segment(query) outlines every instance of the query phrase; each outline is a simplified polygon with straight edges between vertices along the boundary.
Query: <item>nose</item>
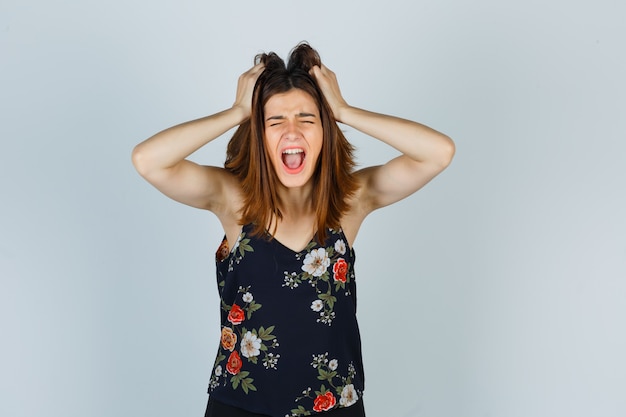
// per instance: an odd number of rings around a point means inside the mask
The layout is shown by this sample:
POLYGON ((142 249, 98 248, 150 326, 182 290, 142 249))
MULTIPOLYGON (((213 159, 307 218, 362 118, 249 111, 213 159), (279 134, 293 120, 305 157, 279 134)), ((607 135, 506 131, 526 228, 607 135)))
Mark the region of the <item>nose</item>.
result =
POLYGON ((292 140, 297 138, 300 136, 300 132, 298 127, 298 123, 294 120, 287 120, 285 124, 285 130, 284 135, 286 139, 290 139, 292 140))

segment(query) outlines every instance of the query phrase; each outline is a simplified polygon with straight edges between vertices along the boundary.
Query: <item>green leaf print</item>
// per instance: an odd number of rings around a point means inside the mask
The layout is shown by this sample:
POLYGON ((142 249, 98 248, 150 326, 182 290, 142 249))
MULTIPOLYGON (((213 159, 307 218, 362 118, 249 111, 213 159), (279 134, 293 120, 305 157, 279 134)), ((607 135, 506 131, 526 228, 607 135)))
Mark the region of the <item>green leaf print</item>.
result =
POLYGON ((247 312, 247 318, 250 319, 252 315, 252 313, 258 310, 262 307, 262 304, 257 303, 254 301, 252 301, 245 309, 247 312))
POLYGON ((293 409, 291 411, 292 415, 295 416, 303 416, 310 415, 310 413, 302 406, 297 407, 299 408, 293 409))
POLYGON ((233 376, 232 375, 231 382, 234 390, 235 389, 236 389, 244 378, 248 377, 249 373, 249 371, 240 371, 239 373, 233 376))
POLYGON ((252 391, 257 391, 256 387, 253 385, 253 381, 255 381, 251 378, 246 378, 241 381, 241 385, 244 392, 245 392, 247 395, 249 390, 252 391))
POLYGON ((328 391, 325 386, 326 385, 322 384, 319 391, 315 391, 315 394, 319 396, 319 395, 323 395, 328 391))
POLYGON ((242 233, 241 237, 242 237, 239 242, 238 249, 240 256, 243 257, 245 256, 245 252, 254 252, 254 248, 249 245, 250 239, 244 239, 245 233, 242 233))
POLYGON ((326 380, 330 382, 332 385, 332 380, 337 374, 337 372, 335 371, 328 372, 321 368, 318 369, 319 374, 318 379, 321 380, 326 380))
POLYGON ((329 292, 327 293, 319 294, 319 298, 327 304, 328 304, 329 308, 333 310, 334 304, 337 300, 338 299, 329 292))
POLYGON ((262 326, 259 330, 258 332, 258 336, 261 340, 265 341, 269 341, 274 339, 276 338, 272 333, 273 329, 274 330, 275 326, 271 326, 266 329, 262 326))
POLYGON ((221 362, 226 359, 226 356, 220 353, 217 357, 215 361, 215 365, 213 366, 216 366, 221 362))

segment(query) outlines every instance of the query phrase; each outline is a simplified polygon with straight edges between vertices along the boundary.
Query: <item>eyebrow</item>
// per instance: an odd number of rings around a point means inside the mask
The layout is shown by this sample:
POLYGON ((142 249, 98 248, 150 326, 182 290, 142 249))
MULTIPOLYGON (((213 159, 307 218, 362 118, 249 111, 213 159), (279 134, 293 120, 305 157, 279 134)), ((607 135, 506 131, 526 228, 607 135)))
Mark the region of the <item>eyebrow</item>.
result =
MULTIPOLYGON (((311 113, 301 112, 296 115, 296 117, 300 118, 309 117, 316 117, 316 115, 311 113)), ((266 121, 275 120, 282 120, 286 119, 286 117, 282 115, 277 115, 275 116, 271 116, 266 119, 266 121)))

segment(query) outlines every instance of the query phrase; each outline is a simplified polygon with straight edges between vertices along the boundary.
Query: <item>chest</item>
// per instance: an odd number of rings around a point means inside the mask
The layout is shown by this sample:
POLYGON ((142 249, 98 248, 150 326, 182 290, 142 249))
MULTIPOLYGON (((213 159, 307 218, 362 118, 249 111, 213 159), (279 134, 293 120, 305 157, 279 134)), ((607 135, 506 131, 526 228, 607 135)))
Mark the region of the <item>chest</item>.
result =
POLYGON ((282 245, 294 252, 300 252, 304 250, 309 243, 313 240, 314 232, 311 227, 294 225, 295 226, 289 227, 283 226, 277 229, 273 236, 274 239, 282 245))

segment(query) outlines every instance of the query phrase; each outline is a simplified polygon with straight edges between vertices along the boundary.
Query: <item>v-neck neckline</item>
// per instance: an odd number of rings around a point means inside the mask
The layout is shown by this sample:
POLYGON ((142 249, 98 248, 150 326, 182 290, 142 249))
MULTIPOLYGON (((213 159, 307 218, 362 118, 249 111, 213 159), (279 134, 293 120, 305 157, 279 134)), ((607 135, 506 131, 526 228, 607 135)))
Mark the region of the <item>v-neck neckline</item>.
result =
POLYGON ((278 245, 292 253, 297 255, 302 253, 308 249, 306 248, 313 247, 319 245, 319 242, 317 242, 315 234, 309 239, 305 246, 300 249, 301 250, 296 250, 288 246, 282 242, 274 236, 267 230, 265 232, 269 237, 271 241, 275 241, 278 245), (314 242, 314 246, 310 245, 314 242))

